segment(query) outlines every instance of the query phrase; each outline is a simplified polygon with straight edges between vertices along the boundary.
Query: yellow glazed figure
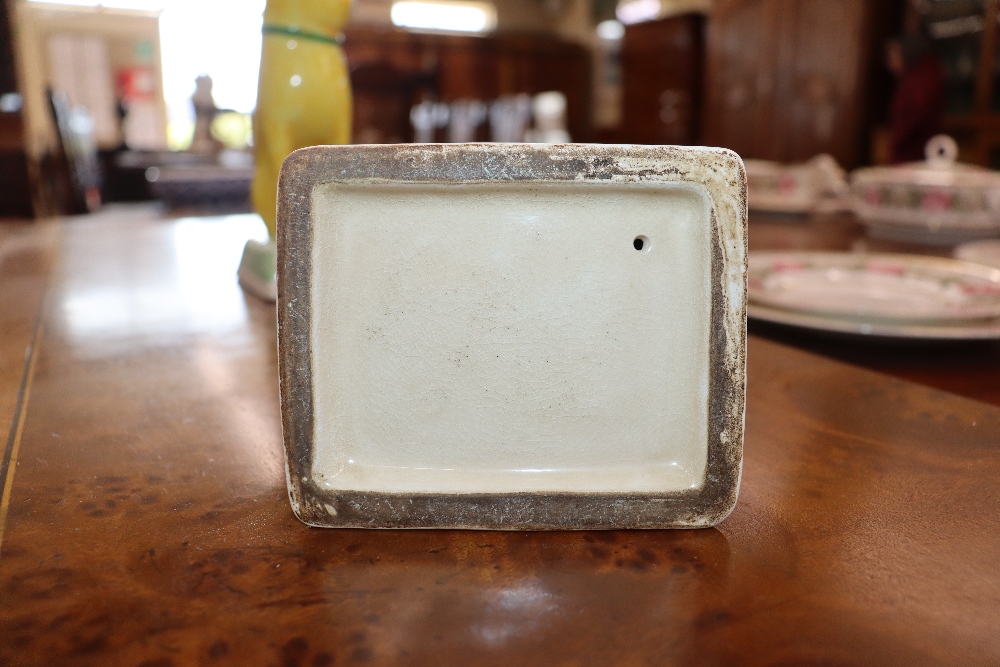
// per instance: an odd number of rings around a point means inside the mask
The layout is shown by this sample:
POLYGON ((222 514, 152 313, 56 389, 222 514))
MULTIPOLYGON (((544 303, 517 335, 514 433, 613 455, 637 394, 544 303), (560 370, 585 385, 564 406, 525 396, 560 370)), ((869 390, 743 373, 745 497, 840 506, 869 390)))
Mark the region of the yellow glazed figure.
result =
POLYGON ((264 220, 270 236, 267 244, 250 240, 245 247, 239 271, 240 283, 250 292, 272 301, 276 298, 275 265, 276 193, 280 166, 287 155, 297 149, 311 145, 348 143, 351 132, 351 92, 346 63, 340 44, 342 40, 341 30, 350 12, 350 0, 268 0, 263 18, 263 40, 257 104, 253 122, 256 168, 251 194, 254 207, 264 220))

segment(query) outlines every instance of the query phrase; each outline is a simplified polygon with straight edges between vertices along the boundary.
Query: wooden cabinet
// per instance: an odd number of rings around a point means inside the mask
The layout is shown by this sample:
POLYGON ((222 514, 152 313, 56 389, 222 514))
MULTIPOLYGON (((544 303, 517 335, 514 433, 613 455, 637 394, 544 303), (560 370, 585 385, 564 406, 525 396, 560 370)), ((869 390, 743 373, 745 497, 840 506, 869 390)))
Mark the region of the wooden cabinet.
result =
MULTIPOLYGON (((443 103, 467 98, 489 102, 503 95, 524 93, 531 94, 553 90, 563 92, 567 99, 567 126, 574 141, 587 141, 591 133, 591 55, 583 46, 544 35, 501 35, 486 37, 454 36, 356 27, 347 31, 344 49, 352 73, 378 66, 395 71, 400 81, 431 80, 431 85, 422 87, 443 103)), ((374 116, 359 106, 366 104, 365 99, 356 99, 356 120, 374 116)), ((364 127, 356 128, 356 136, 364 127)))
POLYGON ((653 144, 693 144, 698 142, 702 76, 704 17, 696 13, 631 25, 626 28, 621 47, 622 107, 621 140, 630 143, 653 144))
MULTIPOLYGON (((25 150, 23 121, 20 109, 0 109, 0 192, 0 218, 11 217, 31 217, 33 213, 30 185, 28 175, 29 166, 25 150)), ((0 95, 17 95, 19 91, 15 67, 13 42, 9 6, 4 2, 0 2, 0 95)))
POLYGON ((921 24, 934 40, 934 48, 945 72, 947 113, 943 128, 959 142, 960 160, 1000 169, 1000 54, 998 48, 1000 9, 998 0, 983 0, 973 3, 956 0, 940 0, 926 7, 909 7, 906 24, 921 24))
POLYGON ((33 217, 34 211, 31 195, 32 191, 29 175, 29 163, 23 141, 24 132, 21 112, 0 112, 0 184, 0 219, 9 217, 20 218, 33 217))
POLYGON ((745 157, 800 162, 822 152, 831 154, 846 168, 858 166, 866 157, 869 85, 874 68, 881 67, 882 17, 887 3, 853 0, 719 0, 709 21, 706 39, 706 85, 703 142, 731 148, 745 157))

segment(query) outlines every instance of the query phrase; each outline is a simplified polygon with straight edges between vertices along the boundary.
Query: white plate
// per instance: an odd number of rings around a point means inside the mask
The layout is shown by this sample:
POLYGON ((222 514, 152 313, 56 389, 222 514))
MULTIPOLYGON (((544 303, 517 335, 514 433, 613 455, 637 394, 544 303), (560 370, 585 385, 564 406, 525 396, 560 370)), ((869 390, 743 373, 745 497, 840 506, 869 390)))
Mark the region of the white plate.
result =
POLYGON ((977 263, 995 268, 1000 268, 1000 239, 988 239, 964 244, 954 249, 954 256, 960 260, 977 263))
POLYGON ((957 163, 958 146, 951 137, 939 135, 929 140, 925 148, 926 161, 888 167, 872 167, 856 170, 851 176, 856 214, 868 226, 870 235, 882 238, 910 242, 940 245, 952 245, 1000 234, 1000 173, 976 166, 957 163))
POLYGON ((748 307, 748 318, 784 325, 792 326, 826 332, 877 338, 935 340, 1000 340, 1000 318, 954 324, 926 324, 879 322, 869 322, 808 314, 778 309, 750 303, 748 307))
POLYGON ((911 323, 976 320, 1000 316, 1000 270, 950 259, 907 255, 806 252, 759 252, 750 254, 748 299, 753 304, 803 313, 864 321, 907 322, 911 323))

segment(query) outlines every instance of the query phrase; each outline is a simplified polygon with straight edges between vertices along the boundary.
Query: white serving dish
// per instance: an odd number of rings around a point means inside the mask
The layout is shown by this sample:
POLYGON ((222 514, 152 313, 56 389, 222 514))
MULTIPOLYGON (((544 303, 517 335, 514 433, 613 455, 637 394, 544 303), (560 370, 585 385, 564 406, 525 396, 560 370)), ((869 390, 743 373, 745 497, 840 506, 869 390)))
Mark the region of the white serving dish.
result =
POLYGON ((742 432, 745 331, 745 182, 740 159, 729 151, 702 148, 470 144, 318 147, 293 152, 282 169, 278 214, 278 299, 282 410, 291 500, 298 517, 311 525, 369 527, 560 528, 639 528, 712 525, 726 516, 737 499, 742 432))
POLYGON ((1000 316, 992 315, 1000 298, 1000 270, 968 262, 943 258, 908 255, 807 252, 755 252, 750 255, 748 273, 748 318, 823 332, 878 338, 937 340, 1000 340, 1000 316), (973 294, 980 293, 986 299, 967 301, 960 295, 955 309, 948 283, 969 286, 973 294), (777 275, 790 277, 785 284, 773 280, 777 275), (854 276, 845 280, 845 273, 854 276), (918 284, 908 284, 910 278, 918 284))
POLYGON ((848 187, 844 172, 831 155, 821 154, 804 163, 790 164, 761 160, 745 160, 748 184, 748 204, 750 210, 763 212, 805 214, 821 210, 828 211, 837 209, 840 199, 846 195, 848 187))
POLYGON ((957 147, 951 137, 937 136, 927 143, 927 161, 891 167, 875 167, 856 170, 851 177, 855 211, 867 227, 870 234, 877 237, 909 242, 949 245, 975 239, 1000 235, 1000 173, 974 166, 956 163, 957 147))

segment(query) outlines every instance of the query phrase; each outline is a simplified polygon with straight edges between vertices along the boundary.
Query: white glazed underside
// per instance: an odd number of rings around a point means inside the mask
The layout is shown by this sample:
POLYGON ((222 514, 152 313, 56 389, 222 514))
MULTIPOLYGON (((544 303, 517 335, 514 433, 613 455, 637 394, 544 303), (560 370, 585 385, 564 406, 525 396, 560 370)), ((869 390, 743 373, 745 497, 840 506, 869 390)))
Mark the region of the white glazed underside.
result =
POLYGON ((390 492, 665 492, 702 486, 707 455, 710 288, 710 214, 706 196, 698 186, 665 184, 535 183, 468 184, 328 183, 313 191, 312 330, 314 420, 313 479, 330 489, 390 492), (638 235, 646 238, 642 252, 632 246, 638 235))

